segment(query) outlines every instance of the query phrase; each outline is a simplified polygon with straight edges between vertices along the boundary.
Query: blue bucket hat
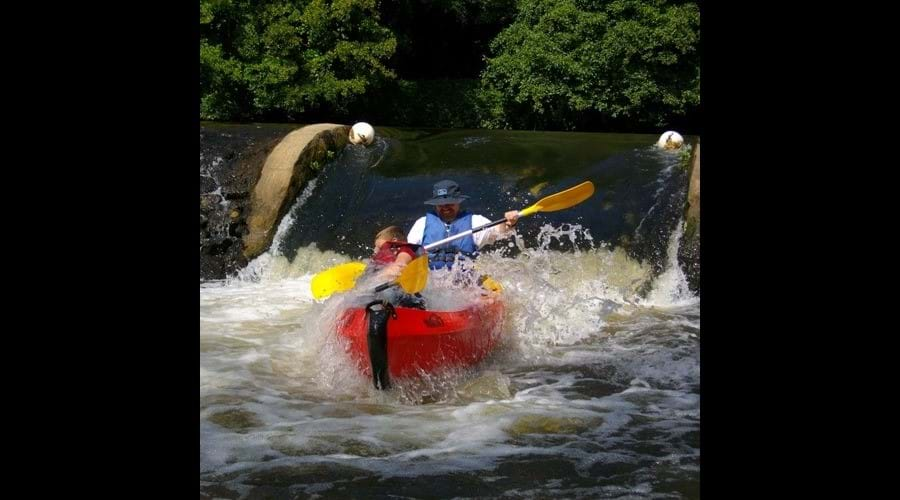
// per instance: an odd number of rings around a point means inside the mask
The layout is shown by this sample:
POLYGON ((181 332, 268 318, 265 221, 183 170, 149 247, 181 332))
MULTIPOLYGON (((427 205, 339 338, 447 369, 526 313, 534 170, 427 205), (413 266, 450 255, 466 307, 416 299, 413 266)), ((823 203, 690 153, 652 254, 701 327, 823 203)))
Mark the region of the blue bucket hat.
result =
POLYGON ((433 185, 433 198, 423 202, 428 205, 458 204, 469 198, 469 196, 461 194, 459 186, 456 182, 449 180, 443 180, 433 185))

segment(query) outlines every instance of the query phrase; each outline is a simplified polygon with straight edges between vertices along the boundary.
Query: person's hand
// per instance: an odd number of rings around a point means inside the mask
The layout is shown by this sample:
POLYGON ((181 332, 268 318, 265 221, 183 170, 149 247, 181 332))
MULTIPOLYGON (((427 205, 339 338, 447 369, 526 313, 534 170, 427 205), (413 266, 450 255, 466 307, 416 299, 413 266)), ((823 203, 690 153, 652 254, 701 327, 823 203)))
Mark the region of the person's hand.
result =
POLYGON ((390 265, 378 271, 371 279, 372 282, 380 284, 384 283, 393 282, 397 280, 402 270, 397 267, 399 266, 390 265))
POLYGON ((519 218, 519 212, 516 210, 505 212, 504 216, 506 219, 506 228, 513 228, 516 224, 519 218))

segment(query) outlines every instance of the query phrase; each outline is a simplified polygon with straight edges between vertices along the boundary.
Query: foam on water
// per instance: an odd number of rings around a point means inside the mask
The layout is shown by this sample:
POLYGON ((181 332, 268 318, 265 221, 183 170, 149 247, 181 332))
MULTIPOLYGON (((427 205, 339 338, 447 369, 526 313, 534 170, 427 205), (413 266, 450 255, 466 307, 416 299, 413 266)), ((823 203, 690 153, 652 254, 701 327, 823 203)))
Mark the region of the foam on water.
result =
MULTIPOLYGON (((334 323, 343 309, 362 300, 364 293, 337 294, 319 303, 309 293, 310 280, 317 273, 350 258, 307 246, 291 261, 276 253, 258 262, 251 275, 200 286, 200 378, 201 486, 251 495, 257 484, 286 483, 294 493, 334 491, 363 477, 379 481, 427 475, 471 474, 480 481, 522 493, 603 496, 625 492, 644 496, 660 486, 653 467, 668 466, 672 477, 695 477, 699 454, 699 301, 689 295, 677 270, 657 277, 646 299, 638 294, 650 276, 649 266, 631 260, 623 251, 589 241, 590 235, 573 225, 543 227, 538 248, 524 248, 513 259, 501 249, 478 258, 478 270, 503 284, 507 309, 502 344, 482 365, 397 382, 392 390, 380 392, 348 362, 345 346, 334 336, 334 323), (579 484, 508 485, 511 464, 532 464, 539 469, 544 461, 569 464, 579 484), (548 249, 561 241, 579 244, 566 251, 548 249)), ((471 298, 459 290, 450 292, 438 285, 446 278, 436 277, 422 293, 430 303, 451 309, 471 298)))

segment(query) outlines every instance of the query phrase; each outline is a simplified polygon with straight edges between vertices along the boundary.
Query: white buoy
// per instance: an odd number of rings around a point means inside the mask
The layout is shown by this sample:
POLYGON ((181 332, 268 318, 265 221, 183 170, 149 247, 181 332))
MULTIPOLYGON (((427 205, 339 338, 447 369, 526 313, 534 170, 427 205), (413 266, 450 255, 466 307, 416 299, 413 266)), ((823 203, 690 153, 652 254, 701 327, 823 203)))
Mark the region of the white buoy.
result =
POLYGON ((678 133, 674 131, 665 131, 660 137, 657 143, 658 147, 665 149, 678 149, 683 145, 684 141, 683 137, 678 133))
POLYGON ((358 122, 352 126, 349 136, 350 143, 369 145, 374 141, 375 135, 373 127, 369 124, 365 122, 358 122))

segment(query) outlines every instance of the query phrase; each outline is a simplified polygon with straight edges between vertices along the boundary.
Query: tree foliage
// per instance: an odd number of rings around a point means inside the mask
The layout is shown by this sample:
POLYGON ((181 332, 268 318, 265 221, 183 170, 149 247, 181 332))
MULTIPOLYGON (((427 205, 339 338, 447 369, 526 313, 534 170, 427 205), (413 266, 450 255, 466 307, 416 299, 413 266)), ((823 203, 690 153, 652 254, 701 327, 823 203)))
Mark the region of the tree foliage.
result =
POLYGON ((390 31, 380 24, 376 0, 201 0, 201 119, 249 118, 264 115, 295 119, 310 110, 340 110, 357 97, 397 76, 385 63, 396 50, 396 39, 390 31))
POLYGON ((395 125, 457 126, 526 129, 603 130, 623 126, 658 127, 697 112, 700 104, 700 13, 696 2, 670 0, 200 0, 201 119, 258 119, 304 121, 372 116, 395 125))
POLYGON ((495 39, 491 46, 493 52, 482 75, 482 88, 479 94, 484 126, 492 128, 531 128, 574 129, 588 117, 636 121, 660 126, 672 115, 681 115, 699 105, 700 91, 699 53, 699 8, 693 3, 658 0, 624 0, 602 1, 576 0, 519 0, 516 20, 495 39))

